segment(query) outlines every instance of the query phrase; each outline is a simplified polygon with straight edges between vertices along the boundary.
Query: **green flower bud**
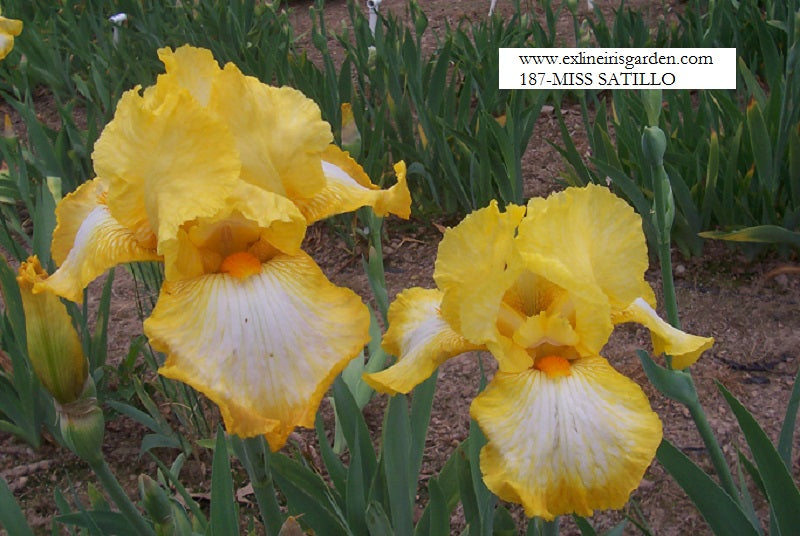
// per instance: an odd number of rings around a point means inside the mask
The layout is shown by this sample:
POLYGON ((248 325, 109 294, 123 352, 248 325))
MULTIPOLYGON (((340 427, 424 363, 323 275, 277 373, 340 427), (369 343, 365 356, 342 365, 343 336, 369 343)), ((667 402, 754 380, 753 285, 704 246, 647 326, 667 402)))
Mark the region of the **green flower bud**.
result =
POLYGON ((648 121, 649 126, 654 127, 658 125, 660 115, 662 106, 662 91, 659 89, 653 89, 651 90, 642 90, 642 99, 648 121))
POLYGON ((156 526, 157 532, 165 534, 173 534, 173 514, 171 501, 161 486, 154 480, 146 475, 140 475, 138 482, 140 494, 142 498, 142 505, 153 521, 156 526))
POLYGON ((63 405, 57 405, 57 409, 60 419, 60 426, 62 437, 66 446, 82 459, 92 465, 102 461, 102 454, 101 449, 104 433, 104 419, 102 410, 98 406, 95 397, 85 397, 63 405))
POLYGON ((82 393, 88 374, 88 366, 79 337, 72 324, 71 319, 64 305, 57 296, 47 291, 36 290, 35 284, 46 279, 47 275, 36 256, 33 256, 21 264, 17 279, 20 289, 26 320, 26 329, 28 353, 35 373, 43 385, 59 404, 67 404, 76 400, 82 393))
POLYGON ((656 166, 663 165, 663 157, 666 150, 666 138, 664 132, 656 126, 645 127, 642 139, 642 148, 645 158, 651 165, 656 166))

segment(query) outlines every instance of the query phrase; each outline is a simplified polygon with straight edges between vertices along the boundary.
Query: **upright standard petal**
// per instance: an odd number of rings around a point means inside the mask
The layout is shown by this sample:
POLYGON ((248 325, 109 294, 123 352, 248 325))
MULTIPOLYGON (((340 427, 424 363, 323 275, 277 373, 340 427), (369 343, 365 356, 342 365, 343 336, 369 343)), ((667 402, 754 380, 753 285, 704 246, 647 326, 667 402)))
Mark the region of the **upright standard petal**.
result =
POLYGON ((22 31, 23 25, 22 21, 14 19, 10 19, 0 16, 0 60, 4 59, 10 52, 13 48, 14 44, 14 38, 20 35, 22 31))
POLYGON ((411 288, 400 293, 390 307, 388 312, 389 328, 383 338, 383 347, 386 352, 396 356, 398 360, 394 365, 380 372, 364 375, 364 379, 373 389, 391 394, 408 393, 417 385, 432 375, 436 368, 450 358, 468 351, 482 349, 482 347, 472 344, 451 329, 438 312, 442 297, 441 291, 434 289, 411 288))
POLYGON ((114 118, 106 127, 96 143, 93 158, 95 169, 99 176, 109 181, 108 205, 114 218, 133 232, 142 243, 156 235, 159 241, 173 239, 182 223, 198 217, 210 217, 217 213, 238 182, 241 168, 233 137, 225 125, 201 107, 188 91, 174 84, 173 90, 164 92, 162 101, 149 102, 162 97, 151 93, 143 97, 135 90, 126 92, 118 103, 114 118))
POLYGON ((665 353, 672 356, 672 368, 681 370, 695 363, 703 352, 711 348, 714 342, 714 338, 698 336, 686 333, 672 326, 659 317, 656 311, 642 298, 638 298, 626 309, 613 315, 613 322, 618 323, 635 322, 643 325, 650 330, 655 354, 665 353))
POLYGON ((322 164, 326 182, 325 187, 310 198, 294 200, 310 224, 335 214, 352 211, 364 206, 370 206, 379 217, 392 213, 406 220, 410 217, 411 198, 406 181, 406 167, 404 161, 394 165, 397 182, 394 186, 384 190, 371 183, 363 168, 345 152, 331 144, 322 155, 322 164))
POLYGON ((255 185, 294 199, 311 197, 324 188, 325 182, 320 155, 333 140, 329 123, 322 120, 319 106, 299 91, 288 87, 277 88, 265 85, 255 78, 243 75, 235 65, 228 63, 214 83, 208 109, 213 111, 226 123, 236 139, 236 147, 242 160, 242 179, 255 185))
POLYGON ((647 249, 640 216, 624 201, 610 192, 607 188, 595 185, 589 185, 583 188, 570 188, 550 196, 546 199, 536 198, 530 200, 526 216, 520 224, 518 239, 520 249, 538 252, 559 260, 579 279, 591 282, 600 287, 607 296, 614 310, 624 309, 636 298, 643 297, 650 303, 655 304, 654 293, 643 277, 648 265, 647 249))
POLYGON ((513 255, 513 241, 516 228, 525 213, 525 207, 509 205, 502 214, 494 201, 487 207, 473 212, 454 228, 447 230, 439 246, 433 278, 444 293, 441 306, 441 313, 451 327, 473 343, 482 345, 495 340, 500 336, 496 323, 503 296, 518 275, 518 271, 509 269, 509 262, 513 255))
POLYGON ((487 486, 502 499, 522 504, 528 517, 538 516, 550 520, 559 515, 571 513, 587 516, 595 509, 621 508, 638 485, 654 456, 662 436, 661 424, 642 391, 633 381, 618 373, 601 356, 572 360, 565 375, 555 375, 535 369, 515 374, 498 373, 483 392, 472 403, 471 412, 489 441, 481 452, 481 469, 487 486))
POLYGON ((53 236, 52 251, 54 259, 59 266, 58 270, 45 280, 37 283, 37 291, 47 289, 62 297, 78 303, 82 302, 84 288, 93 280, 110 268, 121 263, 160 260, 155 248, 139 242, 136 236, 113 217, 105 203, 105 182, 97 178, 85 183, 62 200, 56 208, 57 225, 53 236))
POLYGON ((165 66, 166 74, 159 77, 156 87, 168 85, 164 83, 170 78, 179 86, 188 90, 195 99, 203 106, 207 106, 210 99, 211 90, 215 79, 220 75, 221 70, 210 50, 185 45, 173 50, 167 47, 157 50, 158 56, 165 66))
POLYGON ((167 360, 159 372, 165 376, 190 384, 219 405, 228 432, 244 437, 265 434, 273 451, 281 448, 295 426, 312 427, 319 403, 335 377, 368 341, 369 313, 359 297, 350 290, 337 287, 328 281, 310 257, 301 252, 296 256, 279 255, 263 265, 260 273, 244 278, 223 274, 213 274, 182 281, 166 281, 151 317, 145 321, 145 331, 155 349, 167 353, 167 360))

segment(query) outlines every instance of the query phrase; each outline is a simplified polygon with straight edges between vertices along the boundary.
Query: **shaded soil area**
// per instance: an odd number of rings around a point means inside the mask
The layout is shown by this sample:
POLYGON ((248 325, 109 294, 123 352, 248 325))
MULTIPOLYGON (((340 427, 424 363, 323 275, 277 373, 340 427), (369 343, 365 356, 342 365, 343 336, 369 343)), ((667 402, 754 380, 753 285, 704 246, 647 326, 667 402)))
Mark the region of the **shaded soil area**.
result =
MULTIPOLYGON (((751 410, 773 440, 777 438, 800 358, 800 276, 782 270, 797 259, 772 255, 749 261, 739 251, 718 243, 708 243, 703 257, 686 261, 675 254, 676 285, 683 329, 693 333, 715 337, 717 343, 693 368, 692 373, 708 417, 731 464, 739 450, 747 447, 715 383, 720 381, 751 410)), ((70 501, 87 499, 87 487, 95 478, 75 456, 47 441, 36 451, 8 434, 0 433, 0 475, 5 478, 37 533, 48 533, 55 511, 53 492, 58 488, 70 501)), ((477 393, 481 366, 491 375, 493 360, 487 355, 471 353, 448 361, 440 370, 423 465, 423 482, 437 472, 469 431, 469 403, 477 393)), ((688 411, 658 393, 649 385, 634 351, 650 347, 648 334, 634 325, 619 326, 603 353, 619 371, 641 384, 664 423, 664 436, 709 472, 711 464, 688 411)), ((432 272, 443 227, 457 223, 451 219, 406 222, 391 218, 386 221, 385 262, 389 298, 408 286, 434 287, 432 272)), ((708 534, 708 528, 682 491, 655 461, 632 497, 655 535, 708 534)), ((358 234, 322 223, 310 229, 304 246, 334 283, 355 289, 368 303, 372 296, 362 266, 363 244, 358 234)), ((139 456, 140 440, 150 432, 127 417, 111 416, 108 421, 104 451, 112 468, 132 496, 137 496, 137 476, 142 473, 155 476, 156 465, 149 456, 139 456)), ((526 196, 544 195, 561 187, 558 179, 564 164, 547 140, 559 143, 558 118, 548 109, 541 116, 523 161, 526 196)), ((141 322, 136 304, 140 290, 128 271, 119 267, 115 273, 109 343, 110 375, 127 355, 133 338, 141 334, 141 322)), ((446 1, 433 0, 420 3, 435 30, 464 16, 473 19, 487 16, 489 0, 446 1)), ((211 465, 209 452, 197 447, 181 473, 182 480, 201 502, 208 500, 211 465)), ((580 151, 588 151, 579 109, 566 106, 562 113, 580 151)), ((386 397, 379 394, 365 409, 371 429, 379 436, 386 397)), ((326 12, 332 31, 347 18, 345 2, 328 2, 326 12)), ((609 529, 623 517, 621 512, 598 512, 592 522, 609 529)), ((300 31, 307 22, 307 2, 296 2, 292 18, 300 31)), ((313 453, 315 440, 311 432, 300 432, 296 438, 313 453)), ((566 41, 571 38, 572 25, 566 18, 558 23, 566 41)), ((381 8, 403 10, 404 1, 384 0, 381 8)), ((157 448, 159 456, 169 465, 177 452, 157 448)), ((498 0, 497 10, 504 15, 511 13, 511 2, 498 0)), ((247 512, 254 504, 253 496, 241 493, 242 506, 247 512)), ((565 520, 562 534, 578 534, 570 520, 565 520)), ((653 268, 647 278, 659 290, 659 274, 653 268)), ((103 281, 93 282, 91 294, 96 302, 103 281)), ((212 431, 218 418, 210 407, 209 422, 212 431)), ((795 448, 793 475, 798 473, 800 462, 795 448)), ((454 528, 464 524, 457 511, 453 518, 454 528)), ((631 7, 650 5, 643 0, 626 2, 631 7)), ((515 507, 513 513, 524 527, 524 515, 515 507)), ((763 519, 768 518, 763 502, 757 504, 763 519)), ((330 407, 324 402, 322 411, 330 422, 330 407)), ((111 381, 123 384, 126 378, 119 374, 111 381)), ((164 415, 171 409, 161 400, 164 415)), ((625 534, 637 533, 630 524, 625 534)), ((610 5, 605 16, 614 17, 610 5)), ((151 372, 143 380, 153 380, 151 372)))

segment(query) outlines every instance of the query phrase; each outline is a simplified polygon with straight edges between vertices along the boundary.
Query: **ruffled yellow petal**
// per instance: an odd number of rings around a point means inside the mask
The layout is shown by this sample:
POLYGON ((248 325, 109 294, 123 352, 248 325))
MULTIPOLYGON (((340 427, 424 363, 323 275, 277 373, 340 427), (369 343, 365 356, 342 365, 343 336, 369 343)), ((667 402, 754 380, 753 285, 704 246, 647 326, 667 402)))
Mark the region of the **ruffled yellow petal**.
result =
POLYGON ((487 487, 504 500, 521 504, 529 517, 538 516, 550 520, 559 515, 573 513, 586 516, 596 509, 621 508, 638 485, 654 456, 662 436, 661 424, 641 389, 633 381, 618 373, 602 357, 591 357, 571 361, 568 376, 549 377, 547 373, 534 369, 518 374, 497 373, 485 391, 473 401, 471 412, 489 441, 481 452, 481 468, 487 487))
POLYGON ((240 165, 233 137, 225 126, 202 108, 189 92, 173 82, 173 90, 141 96, 134 90, 125 93, 118 104, 114 118, 106 127, 96 143, 93 158, 97 175, 109 181, 108 205, 116 220, 135 233, 141 243, 146 243, 155 234, 159 241, 173 239, 182 223, 200 217, 209 217, 217 213, 239 179, 240 165))
POLYGON ((54 294, 47 292, 34 293, 34 288, 48 276, 34 255, 25 262, 21 263, 17 280, 19 284, 25 317, 28 352, 35 373, 47 390, 59 403, 64 404, 74 401, 82 392, 88 372, 87 363, 80 340, 65 306, 54 294))
POLYGON ((583 188, 570 188, 546 198, 535 198, 530 200, 526 217, 520 224, 518 238, 520 250, 537 252, 557 259, 571 271, 577 279, 591 282, 600 287, 607 296, 614 310, 624 309, 636 298, 643 297, 650 303, 655 304, 654 293, 643 277, 648 265, 647 249, 641 219, 626 202, 614 195, 606 188, 595 185, 589 185, 583 188))
POLYGON ((167 354, 167 360, 159 372, 165 376, 185 382, 204 393, 219 406, 228 432, 244 437, 265 434, 273 450, 280 449, 295 426, 312 427, 319 403, 335 377, 368 341, 369 313, 359 297, 350 290, 337 287, 330 283, 310 257, 301 252, 298 256, 279 255, 263 265, 261 273, 242 279, 226 274, 215 274, 182 281, 166 281, 151 317, 145 321, 144 328, 154 348, 167 354))
POLYGON ((297 90, 287 87, 278 88, 265 85, 255 78, 243 75, 235 65, 228 63, 213 85, 209 107, 226 123, 236 139, 236 145, 242 161, 242 178, 247 182, 293 199, 311 197, 324 188, 325 183, 320 156, 333 139, 329 124, 322 120, 319 107, 297 90))
POLYGON ((384 190, 371 183, 361 166, 346 153, 334 145, 329 145, 322 157, 323 172, 326 179, 325 187, 312 198, 295 200, 310 224, 332 215, 355 210, 363 206, 370 206, 379 217, 392 213, 406 220, 410 215, 411 199, 406 180, 406 167, 404 161, 394 165, 397 182, 394 186, 384 190))
MULTIPOLYGON (((613 330, 613 325, 610 318, 611 308, 607 297, 593 281, 582 278, 568 266, 564 265, 558 258, 534 250, 520 252, 519 256, 522 269, 520 275, 506 294, 505 299, 516 303, 517 309, 524 312, 528 317, 544 313, 550 329, 557 329, 561 332, 544 332, 545 339, 560 340, 563 346, 573 346, 577 355, 585 356, 597 355, 606 343, 613 330), (575 336, 565 333, 564 320, 568 321, 575 336)), ((525 340, 529 347, 538 343, 532 339, 534 332, 528 332, 518 340, 525 340)), ((549 340, 540 340, 538 344, 550 345, 555 343, 549 340)))
POLYGON ((54 260, 60 265, 57 271, 45 280, 37 284, 37 291, 47 289, 62 297, 78 303, 82 302, 83 290, 90 282, 110 268, 120 263, 159 260, 159 256, 153 247, 141 244, 130 230, 120 224, 110 213, 108 207, 104 204, 106 185, 100 178, 85 183, 59 203, 56 209, 57 225, 53 235, 52 250, 54 260))
POLYGON ((232 194, 225 200, 218 213, 209 218, 201 218, 187 223, 174 239, 161 242, 161 249, 165 262, 165 274, 167 279, 187 279, 217 270, 205 255, 214 251, 218 256, 217 265, 226 254, 246 250, 259 240, 280 252, 293 255, 298 253, 306 230, 306 220, 297 207, 287 198, 258 188, 248 183, 240 182, 236 186, 232 194))
POLYGON ((518 272, 509 269, 509 261, 513 254, 513 241, 516 228, 525 213, 525 207, 509 205, 504 213, 500 213, 497 203, 493 201, 489 206, 471 213, 457 227, 447 230, 439 246, 434 275, 438 288, 444 292, 441 307, 441 314, 453 329, 475 344, 482 344, 497 339, 498 332, 495 324, 503 295, 517 277, 518 272))
POLYGON ((165 64, 166 74, 159 77, 156 87, 166 86, 167 79, 171 78, 181 87, 188 90, 191 94, 202 106, 206 106, 209 101, 212 85, 214 81, 221 71, 219 66, 210 50, 185 45, 173 50, 167 47, 158 50, 158 57, 165 64))
POLYGON ((410 288, 400 293, 390 307, 388 313, 389 327, 383 339, 383 347, 386 352, 398 357, 398 361, 392 366, 378 373, 365 374, 363 378, 373 389, 391 394, 408 393, 417 385, 429 377, 443 362, 452 357, 471 350, 478 350, 480 346, 471 344, 451 329, 438 312, 443 293, 435 289, 410 288))
POLYGON ((19 36, 23 28, 22 20, 10 19, 0 16, 0 59, 4 59, 10 52, 13 48, 14 44, 14 37, 19 36))
POLYGON ((624 310, 613 315, 613 319, 615 323, 637 322, 650 329, 655 354, 663 353, 672 356, 672 367, 679 370, 683 369, 695 363, 703 352, 711 348, 714 342, 714 338, 692 335, 684 332, 674 327, 659 317, 656 311, 643 299, 639 298, 624 310))
POLYGON ((567 318, 559 315, 548 315, 545 311, 536 315, 528 317, 513 335, 514 342, 523 347, 528 348, 544 344, 552 346, 575 346, 581 341, 567 318))

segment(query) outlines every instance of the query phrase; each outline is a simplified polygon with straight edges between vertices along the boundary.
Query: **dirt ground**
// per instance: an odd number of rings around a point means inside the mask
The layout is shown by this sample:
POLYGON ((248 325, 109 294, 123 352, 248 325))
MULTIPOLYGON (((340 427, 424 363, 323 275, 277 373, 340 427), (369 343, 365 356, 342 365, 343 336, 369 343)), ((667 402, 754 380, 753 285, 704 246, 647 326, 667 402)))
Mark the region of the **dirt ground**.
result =
MULTIPOLYGON (((674 253, 676 284, 683 328, 692 333, 715 337, 716 345, 691 370, 710 421, 732 463, 738 448, 747 449, 734 421, 714 383, 720 381, 746 404, 774 440, 777 436, 800 359, 800 276, 772 271, 797 262, 797 257, 781 258, 773 254, 750 262, 737 250, 719 243, 708 243, 703 257, 687 260, 674 253)), ((48 532, 54 512, 53 491, 56 487, 69 496, 70 484, 82 497, 93 478, 77 458, 47 442, 36 452, 10 435, 0 433, 0 473, 8 482, 37 533, 48 532)), ((424 479, 437 471, 468 432, 468 407, 478 388, 480 359, 491 372, 491 358, 467 353, 446 363, 440 371, 423 467, 424 479)), ((647 382, 634 350, 649 347, 649 338, 644 330, 627 324, 618 328, 603 353, 619 371, 641 383, 664 424, 664 436, 707 470, 711 465, 687 410, 658 394, 647 382)), ((433 266, 441 233, 435 222, 388 220, 384 254, 389 297, 410 286, 433 287, 433 266)), ((655 535, 708 534, 709 530, 686 497, 658 463, 654 461, 639 489, 632 496, 655 535)), ((369 302, 370 290, 362 269, 360 251, 323 224, 310 229, 305 246, 334 283, 352 288, 369 302)), ((542 114, 523 161, 526 196, 543 195, 560 188, 557 180, 564 164, 546 140, 559 141, 557 119, 551 112, 542 114)), ((109 420, 104 449, 110 464, 133 496, 139 473, 155 475, 155 463, 138 455, 141 438, 148 432, 125 417, 109 420)), ((137 312, 135 283, 126 270, 118 268, 114 284, 109 349, 110 360, 118 362, 127 354, 132 338, 142 332, 137 312)), ((472 19, 486 16, 490 0, 443 1, 420 1, 434 30, 463 16, 472 19)), ((201 456, 188 461, 181 476, 198 497, 207 496, 211 467, 210 458, 201 456)), ((379 433, 386 398, 378 395, 365 410, 372 428, 379 433)), ((325 7, 332 31, 346 18, 346 3, 334 0, 325 7)), ((566 107, 564 113, 581 150, 588 150, 582 137, 579 110, 566 107)), ((621 512, 598 512, 592 522, 608 529, 622 518, 621 512)), ((303 28, 308 2, 296 2, 292 22, 303 28)), ((404 1, 384 0, 380 8, 403 11, 404 1)), ((511 1, 497 0, 500 14, 511 13, 511 1)), ((578 534, 577 529, 565 518, 562 534, 578 534)), ((649 271, 648 280, 659 290, 660 282, 656 270, 649 271)), ((572 26, 565 18, 559 26, 568 38, 572 26)), ((795 476, 800 466, 796 439, 793 469, 795 476)), ((643 0, 626 1, 630 7, 653 5, 643 0)), ((298 436, 314 448, 311 433, 298 436)), ((609 19, 613 14, 610 2, 604 10, 609 19)), ((625 534, 637 533, 630 524, 625 534)), ((92 288, 99 291, 102 282, 95 282, 92 288)), ((762 502, 759 512, 767 518, 762 502)), ((461 522, 456 511, 454 526, 461 522)), ((163 450, 164 458, 175 455, 163 450)), ((513 514, 522 520, 519 508, 513 514)), ((668 9, 681 9, 680 3, 668 9)))

